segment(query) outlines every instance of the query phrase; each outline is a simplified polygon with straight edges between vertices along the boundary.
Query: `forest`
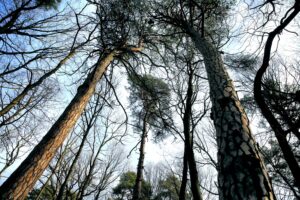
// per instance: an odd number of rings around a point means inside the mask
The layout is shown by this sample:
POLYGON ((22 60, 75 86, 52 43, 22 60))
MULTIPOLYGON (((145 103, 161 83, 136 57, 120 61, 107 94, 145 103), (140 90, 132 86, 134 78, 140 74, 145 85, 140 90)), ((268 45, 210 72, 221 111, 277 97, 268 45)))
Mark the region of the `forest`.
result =
POLYGON ((196 200, 300 200, 300 16, 300 0, 47 0, 0 0, 0 200, 196 200))

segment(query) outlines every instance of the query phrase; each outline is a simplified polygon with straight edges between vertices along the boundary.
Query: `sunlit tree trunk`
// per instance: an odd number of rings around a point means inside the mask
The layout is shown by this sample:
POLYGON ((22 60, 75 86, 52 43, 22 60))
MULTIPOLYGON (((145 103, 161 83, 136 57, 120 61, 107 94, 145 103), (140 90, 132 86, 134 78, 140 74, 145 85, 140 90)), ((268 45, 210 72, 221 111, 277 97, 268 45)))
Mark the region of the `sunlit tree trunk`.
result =
POLYGON ((145 149, 146 140, 147 136, 147 113, 146 113, 143 120, 143 125, 141 138, 140 147, 140 152, 138 164, 137 168, 137 172, 136 181, 133 194, 133 200, 139 200, 141 199, 142 189, 143 172, 144 168, 145 149))
POLYGON ((215 46, 190 27, 186 26, 187 31, 193 40, 197 49, 200 51, 203 56, 210 88, 210 96, 212 103, 212 117, 216 131, 218 150, 218 161, 219 165, 218 174, 219 189, 220 199, 232 200, 249 199, 275 199, 272 188, 263 160, 256 143, 251 133, 249 126, 249 121, 236 93, 233 83, 226 71, 220 54, 215 46))
POLYGON ((29 155, 13 173, 2 185, 0 189, 1 199, 24 199, 29 191, 31 191, 34 185, 48 165, 57 150, 62 144, 68 134, 74 126, 87 104, 90 98, 93 94, 97 83, 100 79, 107 68, 114 58, 117 53, 116 51, 111 51, 101 58, 99 60, 95 68, 87 77, 83 84, 78 89, 76 95, 56 122, 29 155))

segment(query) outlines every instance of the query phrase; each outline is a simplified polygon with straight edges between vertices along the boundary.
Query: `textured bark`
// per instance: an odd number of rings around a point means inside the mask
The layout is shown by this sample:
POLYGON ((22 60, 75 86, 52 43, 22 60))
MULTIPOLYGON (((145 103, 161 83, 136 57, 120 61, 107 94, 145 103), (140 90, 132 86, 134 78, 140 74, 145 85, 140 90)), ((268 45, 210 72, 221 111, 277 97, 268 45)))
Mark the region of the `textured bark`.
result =
POLYGON ((24 199, 29 191, 31 191, 34 185, 50 162, 57 150, 61 145, 73 127, 83 111, 90 98, 93 94, 97 83, 100 79, 107 68, 114 58, 116 52, 112 51, 99 60, 94 70, 87 77, 83 84, 78 89, 76 95, 59 118, 39 143, 22 163, 2 185, 0 189, 0 194, 2 199, 24 199))
POLYGON ((142 136, 141 137, 140 149, 139 162, 138 160, 137 172, 136 181, 133 194, 133 200, 140 200, 142 196, 142 185, 143 175, 144 165, 145 151, 145 147, 147 135, 147 114, 145 114, 145 116, 143 120, 142 136))
POLYGON ((200 184, 198 179, 198 175, 196 163, 194 154, 193 149, 193 143, 191 131, 191 127, 192 107, 193 87, 192 83, 193 79, 193 71, 189 76, 187 92, 185 108, 183 120, 184 131, 185 143, 185 147, 187 151, 187 153, 186 153, 190 176, 191 185, 191 189, 193 196, 194 200, 203 200, 200 188, 200 184))
POLYGON ((281 24, 277 27, 269 34, 264 51, 263 62, 261 68, 257 72, 254 82, 254 95, 256 102, 260 108, 263 115, 266 118, 274 132, 285 159, 290 169, 292 174, 295 181, 295 185, 300 189, 300 167, 286 138, 286 134, 282 127, 275 117, 270 109, 266 103, 263 96, 262 89, 262 79, 264 74, 269 66, 269 63, 272 45, 274 39, 278 34, 282 33, 283 29, 297 16, 300 11, 300 1, 296 0, 293 8, 294 8, 293 12, 288 11, 289 15, 284 18, 281 22, 281 24))
POLYGON ((62 154, 61 152, 60 156, 55 165, 54 168, 51 168, 51 173, 44 184, 43 185, 40 189, 35 199, 33 200, 37 200, 40 199, 41 196, 46 188, 52 177, 55 173, 55 172, 59 167, 59 166, 61 163, 62 159, 63 159, 66 152, 67 152, 67 148, 64 148, 62 154))
POLYGON ((186 26, 187 31, 193 40, 197 48, 203 56, 208 78, 210 89, 210 96, 212 103, 212 116, 216 131, 218 150, 218 165, 219 163, 218 176, 220 199, 232 200, 249 199, 275 199, 272 188, 263 160, 256 143, 251 133, 249 126, 249 121, 236 93, 233 83, 225 69, 223 63, 221 56, 216 47, 210 42, 200 36, 193 28, 186 26))
POLYGON ((184 149, 183 166, 182 177, 180 191, 179 196, 179 200, 185 200, 186 198, 186 191, 188 170, 187 154, 187 149, 186 144, 184 149))

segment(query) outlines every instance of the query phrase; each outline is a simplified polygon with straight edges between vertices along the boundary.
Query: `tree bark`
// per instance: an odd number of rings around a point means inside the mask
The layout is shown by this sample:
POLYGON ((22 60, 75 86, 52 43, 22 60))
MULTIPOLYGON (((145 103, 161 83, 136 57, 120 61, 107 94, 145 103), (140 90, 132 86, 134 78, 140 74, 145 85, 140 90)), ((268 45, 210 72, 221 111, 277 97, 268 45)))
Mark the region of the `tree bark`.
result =
POLYGON ((140 154, 137 168, 137 172, 136 181, 133 194, 133 200, 141 200, 142 194, 142 185, 143 175, 144 165, 145 151, 145 147, 147 135, 147 113, 146 113, 143 120, 143 124, 141 140, 140 149, 140 154))
POLYGON ((218 161, 219 165, 218 174, 219 191, 220 199, 229 199, 233 200, 246 199, 263 199, 268 200, 275 199, 270 181, 260 152, 250 130, 248 119, 235 90, 233 83, 228 74, 225 68, 220 54, 215 46, 190 27, 186 25, 186 30, 194 42, 196 47, 203 56, 208 78, 210 89, 210 96, 212 103, 212 116, 216 131, 218 150, 218 161))
POLYGON ((33 200, 37 200, 40 199, 40 198, 47 186, 55 172, 59 167, 59 165, 60 165, 63 158, 67 150, 67 148, 64 148, 61 154, 60 155, 60 156, 55 165, 54 168, 50 168, 51 172, 49 176, 43 185, 40 189, 35 199, 33 200))
POLYGON ((78 89, 76 95, 59 118, 39 143, 21 164, 2 185, 0 188, 0 197, 3 199, 24 199, 29 191, 31 191, 34 185, 50 162, 58 148, 60 147, 70 131, 74 126, 87 104, 90 98, 93 94, 97 83, 100 79, 107 68, 114 58, 117 53, 116 51, 107 52, 103 57, 99 59, 95 68, 87 77, 83 84, 78 89))

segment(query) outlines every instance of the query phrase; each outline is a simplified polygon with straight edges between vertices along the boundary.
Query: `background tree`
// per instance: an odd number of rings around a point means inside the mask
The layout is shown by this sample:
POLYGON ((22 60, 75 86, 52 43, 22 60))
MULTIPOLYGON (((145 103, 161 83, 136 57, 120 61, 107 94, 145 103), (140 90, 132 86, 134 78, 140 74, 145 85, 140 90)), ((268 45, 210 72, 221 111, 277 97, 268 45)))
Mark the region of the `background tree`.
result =
MULTIPOLYGON (((136 176, 137 176, 135 172, 133 172, 129 171, 121 175, 119 183, 114 189, 113 187, 113 193, 114 199, 119 200, 123 199, 127 199, 128 200, 133 198, 134 189, 136 182, 136 176)), ((144 180, 142 180, 142 185, 141 194, 140 198, 145 200, 150 199, 151 199, 151 187, 149 183, 144 180)))
POLYGON ((137 121, 137 125, 136 127, 137 131, 141 131, 140 150, 139 159, 137 169, 137 173, 135 189, 133 195, 133 199, 141 199, 142 191, 142 185, 144 164, 145 150, 146 139, 149 131, 152 127, 156 135, 161 135, 168 130, 168 126, 167 121, 169 121, 170 116, 168 116, 168 100, 170 93, 168 85, 161 80, 150 75, 139 75, 133 72, 129 73, 129 80, 131 92, 130 95, 130 100, 131 104, 134 108, 133 113, 137 121), (140 105, 140 108, 136 107, 140 105))
POLYGON ((159 184, 158 185, 158 194, 153 198, 156 200, 179 200, 180 182, 180 181, 176 176, 172 175, 168 175, 165 180, 160 180, 159 184))

